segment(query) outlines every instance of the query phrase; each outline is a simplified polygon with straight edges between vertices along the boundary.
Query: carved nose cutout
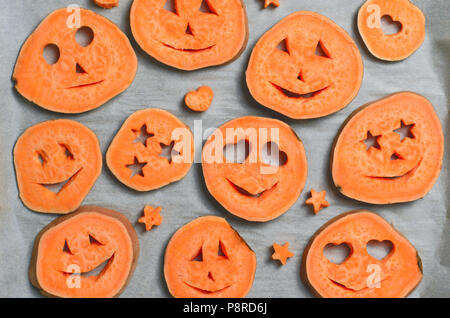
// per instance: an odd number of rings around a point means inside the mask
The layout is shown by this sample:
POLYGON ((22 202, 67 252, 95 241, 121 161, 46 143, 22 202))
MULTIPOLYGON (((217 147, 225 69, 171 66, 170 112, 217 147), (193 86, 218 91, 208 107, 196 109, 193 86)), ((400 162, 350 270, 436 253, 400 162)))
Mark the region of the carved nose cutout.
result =
POLYGON ((346 243, 343 243, 339 245, 334 245, 336 244, 329 243, 324 247, 323 252, 324 256, 331 262, 338 265, 343 263, 344 261, 348 259, 350 255, 352 250, 350 246, 346 243))
POLYGON ((229 162, 238 163, 243 163, 247 158, 250 152, 250 143, 246 140, 241 140, 234 144, 226 144, 223 149, 223 153, 225 157, 229 162))
POLYGON ((76 73, 82 74, 86 74, 87 73, 82 66, 78 63, 76 63, 76 73))
POLYGON ((402 29, 402 25, 401 23, 397 21, 393 21, 392 17, 388 15, 383 15, 385 16, 381 17, 380 24, 384 34, 389 35, 391 35, 399 33, 402 29))
POLYGON ((273 142, 268 142, 263 146, 261 156, 264 163, 274 166, 282 166, 286 164, 287 160, 287 154, 284 152, 279 150, 279 148, 277 144, 273 142))
POLYGON ((194 35, 190 26, 188 22, 187 27, 185 31, 185 34, 190 35, 194 35))
POLYGON ((372 240, 367 243, 366 248, 368 254, 375 258, 379 260, 382 260, 386 258, 392 250, 393 248, 393 244, 390 240, 385 240, 381 242, 376 240, 372 240))
POLYGON ((77 30, 75 37, 78 44, 83 47, 87 47, 90 43, 91 44, 94 38, 94 34, 93 30, 90 27, 84 26, 77 30))
POLYGON ((43 57, 47 64, 52 65, 56 64, 58 61, 60 57, 60 51, 58 46, 54 44, 49 44, 45 46, 43 50, 43 57))

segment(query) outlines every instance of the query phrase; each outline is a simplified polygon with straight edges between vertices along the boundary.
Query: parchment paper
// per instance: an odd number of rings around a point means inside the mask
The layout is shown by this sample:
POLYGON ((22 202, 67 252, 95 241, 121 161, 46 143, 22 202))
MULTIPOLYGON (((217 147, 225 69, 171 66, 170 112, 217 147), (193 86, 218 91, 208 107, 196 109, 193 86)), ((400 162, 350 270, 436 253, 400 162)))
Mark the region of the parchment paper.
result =
MULTIPOLYGON (((202 120, 203 129, 216 127, 233 118, 248 115, 264 116, 278 118, 290 124, 302 139, 307 152, 309 169, 306 187, 294 206, 282 216, 268 223, 251 223, 234 217, 220 206, 206 190, 200 164, 194 164, 188 175, 179 182, 151 192, 138 193, 124 186, 113 176, 105 165, 102 174, 85 200, 84 204, 96 204, 123 212, 136 226, 141 246, 141 253, 135 273, 122 297, 170 297, 163 276, 163 258, 165 247, 172 234, 181 226, 196 217, 211 214, 226 217, 254 250, 257 256, 257 272, 249 297, 312 297, 300 280, 299 273, 302 252, 310 237, 323 223, 341 213, 352 209, 363 208, 377 212, 391 222, 415 245, 423 260, 424 274, 423 281, 411 296, 416 297, 450 296, 450 223, 449 144, 450 132, 448 95, 450 90, 449 69, 450 44, 449 23, 450 2, 446 0, 413 0, 422 9, 427 19, 426 39, 421 48, 411 57, 401 62, 389 63, 380 61, 372 57, 362 42, 356 28, 356 14, 363 0, 281 0, 278 8, 262 9, 263 0, 245 0, 249 18, 249 41, 246 51, 239 59, 228 65, 192 72, 179 71, 156 62, 138 47, 131 34, 129 24, 129 11, 132 0, 120 0, 120 7, 109 10, 100 9, 93 5, 91 0, 1 0, 0 5, 0 71, 1 108, 0 123, 0 284, 0 297, 35 297, 40 295, 29 283, 27 273, 33 242, 37 233, 56 217, 30 211, 20 201, 15 179, 12 150, 16 140, 27 127, 49 119, 68 118, 80 121, 96 133, 104 153, 124 120, 136 110, 149 107, 159 107, 170 111, 193 128, 195 120, 202 120), (443 167, 438 181, 425 198, 411 203, 380 206, 365 204, 346 198, 335 190, 330 179, 329 158, 332 143, 338 129, 350 113, 361 105, 397 91, 410 90, 426 96, 433 104, 441 120, 446 136, 446 149, 443 167), (16 58, 22 44, 42 19, 55 9, 66 6, 73 3, 91 9, 111 19, 128 35, 138 55, 139 67, 135 81, 126 92, 96 110, 80 115, 63 115, 46 111, 28 102, 15 91, 11 77, 16 58), (351 104, 341 111, 325 118, 302 121, 291 120, 261 106, 249 95, 245 82, 244 75, 250 53, 258 38, 280 19, 297 10, 311 10, 329 17, 346 30, 356 41, 363 57, 365 69, 364 80, 359 94, 351 104), (216 95, 210 110, 200 114, 189 111, 182 103, 185 92, 204 84, 211 85, 216 95), (164 223, 146 234, 142 225, 136 223, 145 204, 163 206, 164 223), (327 190, 327 197, 331 205, 315 216, 304 202, 311 188, 327 190), (270 259, 273 241, 280 243, 288 241, 295 256, 283 267, 270 259)), ((202 146, 197 143, 197 154, 202 146)))

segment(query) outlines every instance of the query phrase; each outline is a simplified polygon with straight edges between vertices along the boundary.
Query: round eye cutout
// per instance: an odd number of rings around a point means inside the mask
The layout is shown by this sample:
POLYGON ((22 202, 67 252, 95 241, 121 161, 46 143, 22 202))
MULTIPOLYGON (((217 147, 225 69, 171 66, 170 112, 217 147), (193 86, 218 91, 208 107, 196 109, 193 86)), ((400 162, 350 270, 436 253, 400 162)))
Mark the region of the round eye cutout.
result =
POLYGON ((442 165, 444 146, 444 138, 440 121, 431 103, 423 97, 417 94, 409 92, 402 92, 387 97, 364 106, 353 113, 346 122, 337 138, 332 155, 331 164, 333 181, 340 192, 349 197, 361 201, 376 204, 387 204, 412 201, 421 198, 427 194, 438 178, 442 165))
POLYGON ((30 282, 44 294, 48 296, 68 298, 101 298, 116 297, 124 290, 134 271, 139 254, 139 241, 133 226, 124 215, 118 212, 95 206, 84 206, 73 213, 56 219, 44 228, 36 237, 29 272, 30 282))
POLYGON ((174 297, 181 298, 237 298, 246 297, 252 286, 256 268, 256 256, 240 235, 229 225, 225 219, 213 216, 199 217, 182 227, 173 235, 166 248, 164 264, 164 274, 169 291, 174 297))
POLYGON ((114 24, 102 16, 85 9, 80 9, 73 12, 64 8, 55 11, 45 18, 27 39, 22 48, 17 59, 12 78, 15 82, 15 88, 25 98, 41 107, 51 111, 63 113, 81 113, 97 108, 127 89, 134 79, 137 69, 137 57, 126 35, 114 24))
POLYGON ((194 159, 194 140, 190 128, 169 112, 159 109, 146 109, 135 112, 124 123, 114 138, 106 154, 106 161, 109 168, 119 181, 131 188, 138 191, 150 191, 182 179, 189 171, 194 159))
POLYGON ((408 0, 367 0, 360 9, 358 15, 358 28, 362 38, 370 52, 376 57, 382 60, 391 61, 397 61, 405 59, 414 53, 420 47, 424 40, 425 36, 425 17, 421 10, 408 0), (393 32, 386 33, 383 27, 383 18, 397 25, 397 29, 393 32))
POLYGON ((140 47, 156 60, 173 67, 184 70, 192 70, 224 64, 238 58, 245 48, 248 37, 248 25, 244 1, 240 0, 167 0, 152 1, 146 0, 133 0, 130 17, 132 33, 140 47))
POLYGON ((412 244, 388 222, 378 215, 372 212, 363 210, 357 210, 342 214, 329 221, 316 232, 309 242, 303 254, 301 269, 301 278, 316 296, 326 298, 398 298, 405 297, 411 293, 420 282, 422 278, 422 267, 420 257, 412 244), (331 246, 335 251, 328 251, 331 246))
POLYGON ((305 151, 302 143, 290 126, 278 120, 260 117, 242 117, 229 121, 213 132, 204 145, 202 153, 202 163, 203 173, 207 187, 212 196, 227 210, 233 214, 250 221, 265 222, 278 217, 288 210, 295 202, 303 189, 307 175, 307 161, 305 151))
POLYGON ((262 36, 258 41, 253 49, 246 73, 246 82, 251 95, 262 105, 291 118, 298 119, 316 118, 331 114, 347 106, 358 93, 363 77, 363 64, 358 48, 352 39, 344 30, 329 19, 317 13, 306 11, 298 11, 284 18, 262 36))
POLYGON ((28 208, 37 212, 62 214, 72 212, 79 207, 101 173, 102 165, 102 155, 97 137, 92 131, 80 123, 70 120, 61 119, 53 121, 46 121, 29 128, 18 138, 14 150, 14 160, 17 182, 21 199, 28 208))

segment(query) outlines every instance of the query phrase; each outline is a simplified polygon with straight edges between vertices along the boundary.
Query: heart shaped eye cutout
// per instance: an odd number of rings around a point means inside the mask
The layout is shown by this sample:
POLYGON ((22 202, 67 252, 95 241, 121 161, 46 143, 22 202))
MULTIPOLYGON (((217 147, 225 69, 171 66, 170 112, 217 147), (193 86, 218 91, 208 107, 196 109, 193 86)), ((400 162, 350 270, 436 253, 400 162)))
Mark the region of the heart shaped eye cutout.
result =
POLYGON ((367 243, 366 248, 368 254, 375 258, 379 260, 383 260, 390 254, 394 247, 393 243, 391 241, 387 240, 381 241, 381 242, 376 240, 372 240, 367 243))
POLYGON ((261 156, 263 162, 269 165, 276 166, 282 166, 286 164, 288 159, 287 154, 284 152, 279 150, 278 144, 274 142, 269 142, 264 145, 262 149, 261 156))
POLYGON ((87 47, 90 43, 91 44, 94 38, 94 34, 93 30, 90 27, 84 26, 77 30, 75 37, 78 44, 83 47, 87 47))
POLYGON ((58 61, 60 57, 60 51, 58 46, 54 44, 48 44, 44 47, 43 52, 43 57, 47 64, 52 65, 56 64, 58 61))
POLYGON ((391 35, 399 33, 402 29, 402 25, 401 23, 397 21, 393 21, 392 17, 388 15, 384 15, 381 19, 380 22, 383 33, 387 35, 391 35))
POLYGON ((223 153, 226 159, 230 162, 237 163, 241 163, 245 162, 245 161, 249 155, 250 151, 250 144, 248 140, 241 140, 234 144, 226 144, 223 149, 223 153))
POLYGON ((341 245, 337 245, 330 243, 324 247, 323 252, 324 256, 331 262, 338 265, 342 264, 345 261, 349 258, 352 252, 352 249, 349 244, 345 243, 339 244, 341 245))

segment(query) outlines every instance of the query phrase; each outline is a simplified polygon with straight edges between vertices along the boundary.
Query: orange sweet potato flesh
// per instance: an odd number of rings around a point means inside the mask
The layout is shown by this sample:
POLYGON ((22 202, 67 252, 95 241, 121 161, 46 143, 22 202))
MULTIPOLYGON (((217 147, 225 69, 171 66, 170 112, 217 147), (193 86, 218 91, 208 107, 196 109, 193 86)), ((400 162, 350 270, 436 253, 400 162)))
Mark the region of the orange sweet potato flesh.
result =
POLYGON ((251 289, 256 269, 256 256, 243 239, 223 218, 212 216, 205 216, 192 221, 181 228, 173 235, 166 249, 164 264, 164 273, 169 291, 174 297, 181 298, 238 298, 245 297, 251 289))
POLYGON ((124 215, 115 211, 95 206, 84 206, 75 212, 57 219, 52 222, 41 231, 36 238, 29 270, 30 282, 46 296, 70 298, 97 298, 116 297, 124 290, 134 271, 139 254, 139 242, 135 231, 132 225, 124 215), (106 262, 106 266, 96 275, 87 275, 92 271, 106 262), (78 274, 80 281, 77 289, 71 278, 78 274), (81 272, 74 274, 74 266, 81 272))
POLYGON ((91 110, 100 106, 126 89, 133 82, 137 68, 137 58, 127 37, 118 27, 105 18, 91 11, 84 9, 80 9, 80 27, 89 27, 93 32, 93 41, 85 47, 76 42, 76 34, 79 29, 70 24, 77 19, 71 17, 74 13, 64 8, 55 11, 46 17, 26 41, 21 50, 12 76, 18 92, 30 101, 48 110, 64 113, 79 113, 91 110), (58 47, 60 54, 59 58, 55 64, 48 64, 43 56, 43 50, 48 44, 53 44, 58 47))
POLYGON ((352 39, 344 30, 329 19, 317 13, 306 11, 298 11, 284 18, 268 31, 259 39, 252 52, 246 74, 247 85, 252 96, 262 105, 294 119, 301 119, 321 117, 335 112, 347 106, 358 93, 363 77, 363 64, 358 48, 352 39), (285 48, 278 46, 284 42, 285 48))
POLYGON ((101 7, 109 9, 115 7, 119 5, 119 0, 94 0, 95 4, 101 7))
POLYGON ((400 298, 408 296, 420 282, 422 278, 422 266, 420 258, 414 246, 388 222, 378 215, 372 212, 363 210, 356 210, 338 216, 327 223, 316 232, 305 249, 302 261, 301 275, 302 279, 310 288, 315 296, 327 298, 400 298), (337 245, 348 244, 351 248, 350 255, 342 264, 331 263, 324 255, 323 249, 329 244, 337 245), (370 240, 383 241, 391 241, 393 245, 391 252, 381 260, 371 256, 366 249, 366 245, 370 240), (378 277, 373 276, 374 268, 378 269, 378 277))
POLYGON ((387 97, 364 106, 353 113, 344 125, 335 143, 331 161, 331 167, 334 184, 345 195, 354 199, 375 204, 385 204, 412 201, 423 197, 428 193, 438 178, 442 164, 444 148, 444 138, 440 121, 431 103, 424 97, 411 92, 401 92, 387 97), (365 142, 370 134, 376 141, 377 145, 369 147, 365 142), (403 137, 398 130, 402 126, 408 130, 403 137))
POLYGON ((101 172, 102 166, 102 155, 97 137, 91 130, 76 121, 61 119, 53 121, 46 121, 29 128, 18 138, 14 150, 14 161, 18 188, 20 193, 20 197, 25 205, 32 210, 45 213, 68 213, 77 209, 94 184, 101 172), (64 183, 56 193, 46 186, 60 183, 64 183))
POLYGON ((227 210, 233 214, 250 221, 265 222, 278 217, 287 211, 295 202, 302 191, 307 177, 307 161, 305 151, 302 143, 290 126, 281 121, 269 118, 248 116, 235 119, 224 124, 208 139, 203 148, 202 161, 203 173, 207 187, 212 196, 227 210), (233 139, 236 144, 245 140, 249 142, 250 151, 244 162, 230 162, 222 152, 222 147, 226 146, 231 135, 227 136, 229 129, 237 133, 233 139), (262 160, 262 152, 265 144, 270 142, 278 143, 279 153, 286 156, 286 162, 279 166, 275 166, 262 160), (273 133, 276 129, 279 133, 278 140, 273 139, 273 133), (264 140, 259 131, 264 131, 268 134, 264 140), (210 158, 212 153, 215 158, 210 158), (245 132, 239 135, 239 131, 245 132))
POLYGON ((147 191, 159 188, 181 179, 188 173, 193 162, 194 154, 194 143, 193 136, 189 128, 175 116, 165 110, 157 109, 145 109, 136 112, 127 119, 114 138, 106 154, 106 161, 109 168, 119 181, 129 187, 138 191, 147 191), (162 156, 163 148, 172 147, 171 158, 162 156), (133 175, 133 171, 129 167, 134 164, 138 164, 142 168, 140 172, 133 175), (146 135, 144 139, 138 140, 142 135, 146 135))
POLYGON ((240 0, 175 0, 175 12, 165 9, 166 0, 134 0, 132 5, 130 19, 133 36, 144 51, 159 61, 163 63, 182 70, 193 70, 227 63, 237 58, 244 51, 248 37, 248 25, 244 2, 240 0), (201 10, 202 1, 206 1, 207 13, 201 10))
POLYGON ((425 36, 425 17, 421 10, 408 0, 368 0, 360 9, 358 15, 358 28, 362 38, 370 52, 379 59, 390 61, 396 61, 405 59, 415 52, 423 43, 425 36), (402 24, 401 30, 395 34, 385 34, 382 29, 379 18, 387 15, 391 17, 393 21, 397 21, 402 24), (379 16, 376 15, 379 11, 379 16))
POLYGON ((185 103, 187 107, 194 111, 202 112, 208 110, 212 102, 214 95, 213 90, 208 86, 200 86, 197 90, 188 92, 185 96, 185 103))

